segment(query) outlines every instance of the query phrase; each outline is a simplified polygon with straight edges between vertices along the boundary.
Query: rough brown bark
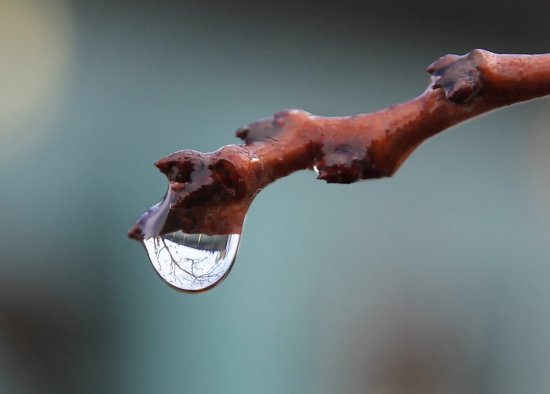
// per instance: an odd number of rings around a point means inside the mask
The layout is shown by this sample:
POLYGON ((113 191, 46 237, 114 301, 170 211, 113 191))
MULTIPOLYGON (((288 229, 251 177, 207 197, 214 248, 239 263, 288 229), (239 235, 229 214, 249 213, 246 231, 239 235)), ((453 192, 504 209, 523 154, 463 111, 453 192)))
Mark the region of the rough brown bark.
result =
MULTIPOLYGON (((161 232, 170 232, 180 229, 187 233, 224 234, 240 232, 244 216, 254 196, 268 184, 295 171, 303 169, 313 169, 318 172, 318 178, 330 183, 350 183, 365 179, 387 177, 393 175, 415 148, 428 138, 462 121, 500 107, 550 94, 550 54, 534 55, 501 55, 482 50, 475 50, 463 56, 447 55, 439 59, 427 68, 431 81, 426 91, 414 99, 376 112, 347 117, 325 117, 315 116, 301 110, 283 111, 238 130, 237 135, 245 144, 226 146, 215 152, 205 154, 189 150, 178 151, 160 160, 156 165, 168 178, 172 196, 169 215, 161 232)), ((144 235, 139 223, 128 231, 130 237, 140 240, 144 235)))

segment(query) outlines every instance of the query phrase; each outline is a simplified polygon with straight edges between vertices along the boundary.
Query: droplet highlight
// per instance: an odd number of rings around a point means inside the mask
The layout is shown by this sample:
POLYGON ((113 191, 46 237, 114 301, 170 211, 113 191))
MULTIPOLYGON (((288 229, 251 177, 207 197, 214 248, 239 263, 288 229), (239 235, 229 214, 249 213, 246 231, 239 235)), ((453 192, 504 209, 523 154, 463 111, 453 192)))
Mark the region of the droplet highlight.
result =
POLYGON ((215 235, 195 234, 186 234, 181 231, 174 232, 142 240, 154 268, 161 278, 177 289, 190 292, 200 292, 211 288, 223 280, 231 270, 236 257, 240 239, 240 234, 215 235))

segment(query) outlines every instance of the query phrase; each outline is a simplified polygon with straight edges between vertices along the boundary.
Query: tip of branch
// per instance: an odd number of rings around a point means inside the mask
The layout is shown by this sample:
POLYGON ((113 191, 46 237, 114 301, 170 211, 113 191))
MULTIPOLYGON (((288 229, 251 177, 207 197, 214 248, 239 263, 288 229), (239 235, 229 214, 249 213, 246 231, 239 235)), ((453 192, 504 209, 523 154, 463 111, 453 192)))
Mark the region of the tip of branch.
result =
POLYGON ((143 241, 144 236, 138 224, 136 224, 130 228, 128 232, 128 237, 135 240, 140 242, 143 241))

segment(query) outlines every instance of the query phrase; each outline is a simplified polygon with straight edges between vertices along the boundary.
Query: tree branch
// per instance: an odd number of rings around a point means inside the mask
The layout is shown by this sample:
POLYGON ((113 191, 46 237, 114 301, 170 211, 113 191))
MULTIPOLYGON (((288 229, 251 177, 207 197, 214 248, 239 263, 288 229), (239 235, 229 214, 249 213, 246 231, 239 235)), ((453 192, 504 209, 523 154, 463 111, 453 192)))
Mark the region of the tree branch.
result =
POLYGON ((359 180, 392 176, 417 146, 430 137, 462 121, 500 107, 550 94, 550 54, 536 55, 501 55, 482 50, 475 50, 463 56, 448 55, 439 59, 427 68, 431 81, 426 91, 412 100, 372 113, 346 117, 325 117, 315 116, 301 110, 286 110, 237 130, 237 135, 245 144, 226 146, 215 152, 206 154, 188 150, 179 151, 160 160, 156 165, 167 177, 170 185, 163 206, 166 211, 161 216, 163 220, 151 227, 146 225, 147 213, 129 232, 129 236, 138 240, 179 230, 189 233, 219 234, 240 233, 245 214, 255 195, 270 183, 295 171, 313 168, 318 174, 318 178, 330 183, 352 183, 359 180))

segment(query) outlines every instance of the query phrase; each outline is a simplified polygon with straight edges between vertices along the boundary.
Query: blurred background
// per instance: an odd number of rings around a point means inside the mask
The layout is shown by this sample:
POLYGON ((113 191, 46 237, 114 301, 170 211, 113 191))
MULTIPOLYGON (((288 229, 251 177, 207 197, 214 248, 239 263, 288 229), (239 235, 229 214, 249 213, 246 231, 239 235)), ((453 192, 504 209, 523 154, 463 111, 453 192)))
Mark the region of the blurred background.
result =
POLYGON ((277 182, 258 195, 249 212, 238 259, 228 279, 210 293, 185 295, 166 287, 153 270, 141 246, 126 238, 126 231, 145 210, 163 197, 167 183, 151 164, 165 155, 185 147, 207 152, 237 141, 233 130, 284 108, 301 108, 319 115, 347 115, 372 111, 419 95, 429 83, 424 68, 441 55, 479 48, 508 53, 549 52, 550 3, 535 0, 438 2, 432 0, 383 2, 263 1, 245 3, 216 1, 0 0, 0 393, 8 393, 454 393, 546 393, 550 391, 550 160, 550 101, 546 99, 502 110, 459 126, 429 141, 416 151, 394 178, 348 185, 325 185, 311 172, 300 172, 277 182))

